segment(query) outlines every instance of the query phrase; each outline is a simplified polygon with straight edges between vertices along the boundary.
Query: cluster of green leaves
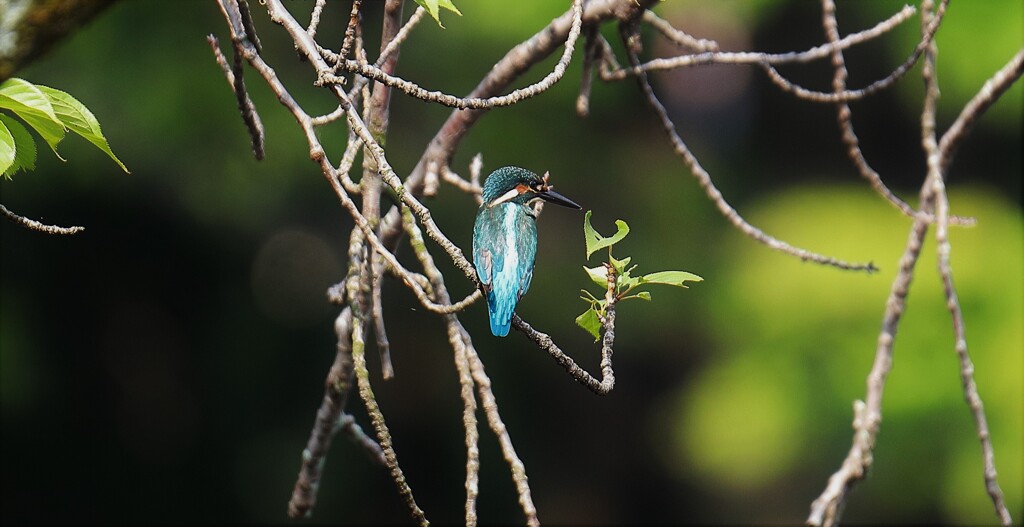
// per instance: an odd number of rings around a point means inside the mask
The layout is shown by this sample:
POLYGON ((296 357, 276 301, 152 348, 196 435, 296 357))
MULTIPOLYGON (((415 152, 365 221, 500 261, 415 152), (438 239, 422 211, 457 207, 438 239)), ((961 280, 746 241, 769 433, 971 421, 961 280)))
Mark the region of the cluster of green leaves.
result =
MULTIPOLYGON (((71 95, 56 89, 31 83, 17 78, 12 78, 0 84, 0 109, 14 114, 31 127, 49 146, 57 157, 63 160, 55 148, 69 130, 83 137, 108 155, 127 173, 127 168, 113 153, 102 133, 98 121, 89 109, 71 95)), ((28 129, 8 113, 0 112, 0 174, 9 179, 20 170, 34 170, 37 157, 36 145, 28 129)))
POLYGON ((432 16, 439 26, 443 29, 444 27, 439 18, 440 12, 440 8, 444 8, 460 16, 463 15, 451 0, 414 0, 421 6, 432 16))
POLYGON ((633 298, 651 301, 651 292, 638 290, 640 287, 652 284, 662 284, 686 288, 683 282, 692 281, 696 282, 704 280, 699 276, 685 271, 661 271, 639 276, 631 276, 637 265, 630 266, 631 257, 615 258, 612 251, 614 245, 624 239, 630 230, 628 224, 621 220, 616 220, 617 233, 609 237, 601 236, 592 226, 590 220, 593 211, 587 211, 584 221, 584 231, 586 243, 587 261, 596 251, 607 248, 608 252, 608 261, 592 268, 584 266, 587 275, 605 291, 599 297, 583 289, 581 299, 590 304, 589 308, 576 319, 576 323, 591 334, 597 341, 600 337, 601 321, 604 317, 608 304, 609 272, 613 273, 614 285, 612 291, 614 303, 633 298))

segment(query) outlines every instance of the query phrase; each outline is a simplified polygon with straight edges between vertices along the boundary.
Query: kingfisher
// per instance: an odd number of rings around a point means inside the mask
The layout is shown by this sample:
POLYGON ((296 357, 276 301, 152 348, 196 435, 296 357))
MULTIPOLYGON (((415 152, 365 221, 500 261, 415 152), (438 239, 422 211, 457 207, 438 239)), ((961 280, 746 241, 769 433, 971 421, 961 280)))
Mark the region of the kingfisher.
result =
POLYGON ((482 204, 476 216, 473 235, 473 255, 475 267, 487 299, 491 331, 496 336, 504 337, 508 334, 513 313, 520 298, 527 292, 533 275, 537 241, 535 200, 542 200, 570 208, 581 209, 579 205, 568 198, 554 191, 548 182, 549 174, 545 173, 543 177, 523 168, 508 166, 497 169, 486 178, 482 191, 482 204))

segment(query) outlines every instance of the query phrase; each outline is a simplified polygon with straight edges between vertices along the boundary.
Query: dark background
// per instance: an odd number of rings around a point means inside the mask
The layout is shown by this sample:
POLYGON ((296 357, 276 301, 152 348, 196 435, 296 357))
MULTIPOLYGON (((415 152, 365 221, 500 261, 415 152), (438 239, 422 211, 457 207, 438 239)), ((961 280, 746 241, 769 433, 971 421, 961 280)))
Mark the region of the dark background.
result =
MULTIPOLYGON (((267 160, 254 161, 235 103, 205 40, 208 32, 229 39, 213 2, 121 1, 18 77, 71 92, 93 111, 131 176, 77 136, 60 144, 62 163, 40 142, 38 170, 0 183, 4 206, 43 222, 87 227, 75 237, 51 237, 0 221, 0 371, 1 375, 3 522, 281 522, 334 350, 333 318, 324 290, 344 276, 349 220, 312 162, 296 124, 251 71, 247 80, 267 128, 267 160)), ((850 446, 851 401, 862 397, 884 304, 910 222, 872 193, 844 156, 832 107, 800 101, 778 90, 754 67, 725 66, 658 74, 652 78, 683 135, 730 202, 752 223, 793 244, 851 261, 873 260, 882 272, 869 276, 819 268, 776 253, 738 234, 717 213, 671 150, 632 81, 595 85, 590 117, 580 120, 573 111, 580 66, 578 52, 567 76, 549 92, 514 107, 489 112, 459 149, 452 169, 466 176, 471 155, 483 152, 486 172, 510 163, 550 173, 559 190, 593 211, 595 227, 607 233, 619 217, 634 229, 615 255, 632 256, 642 272, 682 268, 706 279, 687 290, 653 289, 653 303, 624 303, 618 317, 615 390, 604 399, 590 394, 518 333, 501 340, 490 336, 482 303, 463 315, 493 383, 503 417, 526 468, 541 521, 555 523, 799 523, 850 446)), ((982 485, 980 451, 960 390, 951 331, 928 242, 898 336, 872 474, 854 491, 844 517, 851 522, 991 523, 995 520, 982 485)), ((948 181, 953 212, 978 217, 978 228, 953 230, 953 261, 1004 490, 1016 521, 1022 516, 1024 377, 1021 192, 1021 87, 1016 85, 982 120, 957 155, 948 181)), ((391 282, 385 288, 386 316, 397 378, 383 383, 372 351, 371 374, 404 471, 427 518, 440 523, 462 522, 464 458, 458 381, 442 323, 391 282)), ((464 95, 503 53, 566 9, 561 3, 476 3, 463 0, 461 18, 444 12, 445 31, 425 20, 402 51, 398 73, 431 89, 464 95)), ((949 125, 968 98, 1024 44, 1019 2, 953 3, 939 37, 940 130, 949 125)), ((580 213, 550 207, 542 218, 537 274, 519 312, 595 373, 599 350, 572 321, 585 308, 576 291, 587 286, 580 213)), ((679 26, 733 50, 800 51, 824 40, 815 2, 665 2, 656 10, 679 26)), ((895 88, 852 106, 867 158, 897 192, 913 204, 924 172, 919 129, 921 81, 918 66, 895 88)), ((408 517, 388 475, 342 438, 329 454, 314 523, 407 523, 408 517)), ((450 110, 394 95, 387 156, 400 174, 407 173, 450 110)), ((255 1, 257 27, 272 66, 309 111, 329 111, 334 105, 255 1)), ((494 435, 481 429, 481 522, 509 524, 523 521, 494 435)), ((848 52, 851 88, 882 78, 912 50, 918 30, 916 17, 891 35, 848 52)), ((475 202, 444 186, 428 204, 452 241, 468 250, 475 202)), ((838 13, 842 34, 869 27, 902 7, 898 1, 842 2, 838 13)), ((781 69, 801 85, 828 91, 831 75, 826 62, 781 69)), ((330 1, 320 32, 328 46, 339 47, 349 6, 330 1)), ((345 130, 340 125, 321 132, 333 160, 343 151, 345 130)), ((664 56, 676 51, 648 33, 647 54, 664 56)), ((379 20, 370 1, 366 41, 377 40, 379 20)), ((449 272, 452 296, 466 295, 472 285, 449 272)), ((540 79, 555 58, 532 70, 520 85, 540 79)), ((303 22, 313 2, 287 3, 303 22)), ((350 407, 363 427, 371 426, 355 396, 350 407)), ((430 245, 435 258, 450 272, 443 252, 430 245)))

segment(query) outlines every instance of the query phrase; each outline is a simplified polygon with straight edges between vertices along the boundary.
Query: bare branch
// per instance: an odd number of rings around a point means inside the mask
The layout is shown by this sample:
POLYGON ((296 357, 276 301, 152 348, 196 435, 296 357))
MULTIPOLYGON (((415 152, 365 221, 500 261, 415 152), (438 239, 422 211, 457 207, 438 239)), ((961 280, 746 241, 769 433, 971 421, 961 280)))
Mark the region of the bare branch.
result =
POLYGON ((7 209, 4 205, 0 204, 0 213, 12 221, 29 229, 55 235, 72 235, 85 230, 85 228, 81 226, 63 227, 45 224, 17 214, 7 209))
MULTIPOLYGON (((837 120, 841 131, 843 141, 847 148, 847 154, 854 164, 861 176, 869 182, 875 191, 908 217, 913 217, 920 213, 893 193, 881 179, 880 175, 869 165, 860 148, 859 139, 854 130, 852 120, 852 112, 848 102, 836 102, 838 114, 837 120)), ((823 22, 827 38, 831 44, 839 40, 838 24, 835 15, 835 5, 834 0, 822 0, 823 22)), ((846 90, 847 71, 842 50, 837 48, 832 51, 832 62, 834 70, 833 83, 833 89, 836 94, 846 90)), ((962 225, 972 225, 976 222, 972 219, 968 218, 952 217, 953 222, 962 225)))
MULTIPOLYGON (((475 526, 477 522, 476 501, 479 494, 479 434, 476 416, 477 403, 473 392, 474 384, 469 364, 467 347, 472 345, 463 338, 463 328, 456 315, 452 313, 445 316, 449 342, 453 349, 455 362, 460 381, 460 395, 463 401, 463 423, 465 432, 466 456, 466 478, 465 482, 466 496, 465 512, 467 526, 475 526)), ((438 299, 448 304, 450 300, 442 273, 438 269, 425 245, 422 233, 408 207, 402 207, 402 224, 410 238, 410 244, 428 277, 438 299)))
POLYGON ((455 324, 449 324, 449 340, 455 351, 455 361, 459 376, 460 384, 460 395, 463 401, 463 422, 465 433, 466 457, 466 472, 465 487, 466 491, 465 518, 467 527, 474 527, 478 523, 476 505, 479 494, 479 471, 480 467, 479 450, 479 434, 476 413, 477 407, 476 400, 473 390, 475 384, 470 368, 466 344, 459 329, 462 327, 455 324))
MULTIPOLYGON (((344 189, 336 172, 327 160, 312 123, 312 119, 297 103, 280 81, 274 71, 256 53, 246 52, 243 46, 243 52, 254 69, 261 74, 279 100, 293 115, 301 127, 310 147, 311 158, 320 164, 321 168, 342 204, 354 219, 358 227, 363 230, 369 243, 401 277, 427 309, 439 313, 447 313, 462 307, 439 305, 431 301, 412 276, 383 245, 366 219, 344 189)), ((402 189, 401 185, 383 154, 383 150, 376 142, 351 104, 346 104, 348 118, 363 142, 371 144, 370 152, 383 173, 387 174, 386 182, 392 186, 427 226, 428 232, 453 258, 476 284, 475 272, 458 247, 451 242, 430 219, 430 211, 402 189)), ((348 102, 344 91, 334 87, 335 94, 344 102, 348 102)), ((278 0, 268 0, 268 8, 279 7, 278 0)), ((305 30, 299 28, 299 34, 306 36, 305 30)), ((319 60, 314 51, 311 59, 319 60)), ((467 299, 465 306, 472 301, 467 299)))
POLYGON ((382 449, 375 439, 366 434, 363 430, 357 423, 352 415, 343 412, 336 425, 337 433, 341 433, 346 436, 364 452, 369 460, 386 468, 387 463, 382 449))
MULTIPOLYGON (((254 155, 257 160, 265 159, 265 134, 263 125, 258 113, 246 89, 243 76, 243 57, 241 49, 243 37, 233 30, 232 35, 233 62, 230 67, 220 49, 218 38, 209 34, 207 38, 217 62, 221 67, 229 84, 233 89, 241 116, 250 136, 254 155)), ((222 11, 227 9, 226 4, 220 3, 222 11)), ((252 38, 247 40, 252 42, 252 38)))
POLYGON ((504 457, 509 465, 519 498, 519 503, 526 517, 527 525, 532 527, 540 525, 536 508, 533 502, 524 465, 515 450, 506 427, 499 414, 497 402, 492 390, 490 380, 485 371, 484 366, 474 348, 469 334, 462 328, 462 336, 465 343, 472 376, 478 387, 478 393, 490 427, 497 437, 504 457))
MULTIPOLYGON (((504 90, 533 65, 548 57, 560 45, 566 41, 575 21, 575 15, 570 11, 560 16, 525 41, 515 46, 490 69, 467 98, 488 98, 504 90)), ((429 162, 433 161, 442 166, 448 165, 450 160, 463 137, 489 109, 482 108, 471 110, 454 110, 431 141, 408 179, 407 186, 412 193, 419 192, 429 162)), ((583 10, 583 21, 588 24, 601 22, 610 19, 627 20, 638 16, 658 0, 588 0, 583 10)))
POLYGON ((482 198, 480 198, 482 190, 478 180, 475 182, 465 180, 449 168, 446 168, 441 171, 441 179, 446 182, 465 192, 478 198, 478 201, 482 202, 482 198))
POLYGON ((375 325, 374 330, 375 340, 380 358, 381 362, 382 377, 386 380, 390 379, 394 377, 394 370, 390 355, 390 343, 387 335, 383 317, 382 294, 382 282, 380 274, 374 272, 372 280, 372 292, 371 296, 372 316, 375 325))
MULTIPOLYGON (((994 453, 983 405, 974 378, 974 367, 969 355, 962 311, 954 285, 950 262, 951 246, 948 236, 949 206, 945 188, 943 166, 945 157, 937 139, 935 120, 937 101, 940 95, 935 62, 938 48, 933 41, 925 53, 923 73, 925 84, 925 102, 922 114, 922 145, 927 158, 928 176, 926 181, 934 198, 937 220, 936 230, 937 254, 937 264, 953 326, 956 352, 960 362, 961 381, 965 399, 972 414, 983 454, 983 469, 986 489, 993 503, 997 517, 1002 525, 1011 525, 1012 521, 999 486, 994 461, 994 453)), ((973 98, 967 107, 977 100, 990 101, 973 108, 969 115, 983 110, 996 99, 990 95, 973 98)), ((923 0, 922 5, 922 24, 931 14, 932 0, 923 0)), ((1003 80, 1003 90, 1009 87, 1012 81, 1003 80)), ((1004 70, 1012 71, 1014 60, 1004 70)), ((995 75, 1000 76, 1002 70, 995 75)), ((1007 73, 1006 78, 1013 74, 1007 73)), ((1019 74, 1019 60, 1017 68, 1019 74)))
POLYGON ((352 48, 353 43, 360 28, 362 0, 353 0, 349 21, 346 27, 343 43, 338 55, 343 58, 348 56, 352 48))
MULTIPOLYGON (((552 71, 540 81, 529 86, 515 90, 507 95, 484 98, 461 98, 438 91, 429 91, 412 82, 397 77, 382 69, 356 61, 345 59, 326 50, 321 50, 324 56, 342 70, 352 72, 371 79, 388 86, 398 88, 407 94, 420 99, 459 109, 479 109, 513 105, 547 90, 561 79, 566 70, 579 34, 582 21, 582 0, 574 0, 572 10, 574 14, 573 23, 565 43, 565 49, 561 58, 552 71)), ((318 86, 344 83, 343 78, 329 72, 320 71, 317 82, 318 86)))
MULTIPOLYGON (((881 406, 886 378, 892 366, 892 349, 900 319, 903 313, 907 296, 929 223, 924 217, 918 217, 913 223, 901 261, 899 271, 892 284, 883 317, 882 328, 878 337, 874 361, 867 379, 867 390, 866 401, 854 401, 853 443, 839 470, 831 476, 824 491, 812 504, 807 524, 814 526, 833 526, 838 524, 841 511, 848 494, 856 482, 864 478, 873 460, 872 453, 882 419, 881 406)), ((931 193, 926 184, 922 189, 922 208, 931 208, 931 193)))
POLYGON ((913 67, 927 48, 932 44, 936 32, 940 26, 949 0, 944 0, 939 6, 935 16, 931 17, 923 29, 921 39, 910 56, 887 76, 862 89, 838 91, 831 93, 819 92, 807 89, 791 83, 783 77, 768 63, 762 65, 772 81, 782 89, 808 101, 823 103, 829 103, 846 102, 863 98, 891 86, 913 67))
POLYGON ((384 453, 385 458, 392 477, 412 516, 423 526, 430 525, 424 513, 416 503, 411 490, 399 465, 388 428, 370 385, 369 374, 366 367, 364 342, 360 323, 354 323, 352 330, 352 356, 355 368, 355 374, 360 395, 365 404, 377 435, 378 441, 384 453))
POLYGON ((367 438, 358 427, 345 422, 352 422, 351 417, 346 420, 343 413, 352 384, 353 363, 351 353, 352 311, 346 307, 335 320, 335 330, 338 340, 336 356, 327 376, 324 386, 324 396, 319 409, 306 447, 302 453, 302 461, 299 473, 288 507, 288 515, 293 518, 304 518, 309 517, 316 502, 326 456, 334 436, 340 428, 348 431, 354 437, 361 439, 356 444, 362 444, 371 457, 382 465, 386 465, 382 449, 371 439, 367 438))
POLYGON ((612 364, 615 313, 614 304, 610 304, 606 312, 605 317, 602 321, 603 333, 601 356, 601 364, 602 376, 600 380, 596 379, 581 367, 558 347, 550 336, 536 330, 516 314, 513 315, 512 322, 513 327, 522 332, 529 338, 541 349, 549 353, 576 381, 585 386, 597 395, 606 395, 614 389, 615 379, 612 364))
MULTIPOLYGON (((307 28, 307 32, 311 38, 315 38, 323 10, 326 5, 326 0, 316 0, 311 16, 310 23, 307 28)), ((354 2, 358 4, 358 1, 354 2)))
MULTIPOLYGON (((867 380, 867 402, 856 401, 853 444, 840 469, 831 476, 825 490, 812 504, 807 523, 814 526, 838 524, 842 508, 849 492, 858 480, 863 479, 872 462, 872 454, 881 422, 881 408, 885 379, 892 366, 892 347, 928 226, 935 216, 939 271, 944 285, 948 307, 952 315, 957 352, 961 363, 961 377, 965 397, 971 410, 982 446, 986 488, 993 502, 1000 521, 1005 525, 1010 525, 1010 518, 997 482, 992 448, 982 403, 973 378, 973 368, 967 350, 962 314, 953 284, 949 258, 951 249, 948 238, 949 210, 942 173, 942 156, 935 134, 935 110, 939 93, 935 70, 936 45, 930 39, 924 53, 922 76, 925 82, 925 93, 921 116, 922 146, 927 158, 928 172, 920 192, 921 212, 916 215, 900 265, 900 270, 892 285, 886 308, 873 366, 867 380)), ((942 3, 933 15, 933 0, 923 0, 922 5, 922 34, 932 31, 946 4, 942 3)), ((834 6, 827 0, 823 3, 826 13, 826 29, 834 6)))
MULTIPOLYGON (((954 334, 955 350, 959 359, 962 387, 965 399, 973 418, 982 449, 983 461, 983 472, 986 490, 992 500, 997 517, 1002 525, 1008 526, 1013 523, 1004 499, 1003 493, 998 482, 994 458, 994 452, 983 404, 974 377, 974 366, 969 354, 962 310, 954 284, 950 262, 951 246, 948 236, 948 219, 949 206, 942 175, 938 174, 933 179, 933 191, 936 196, 936 214, 938 218, 936 226, 936 235, 939 273, 942 281, 947 305, 951 315, 954 334)), ((939 171, 941 162, 936 155, 931 170, 939 171)))
POLYGON ((233 32, 233 37, 243 37, 251 42, 257 54, 263 53, 261 43, 255 31, 255 28, 247 0, 230 0, 237 3, 237 10, 244 32, 240 33, 233 32))
MULTIPOLYGON (((533 503, 523 463, 516 454, 506 428, 500 417, 489 379, 485 372, 468 333, 454 313, 445 316, 449 339, 455 353, 456 365, 460 375, 461 393, 464 403, 463 416, 467 449, 466 502, 466 525, 476 525, 476 499, 479 492, 478 483, 479 460, 478 435, 475 416, 476 402, 472 394, 472 386, 475 381, 490 427, 498 439, 505 458, 509 464, 521 507, 529 525, 539 525, 536 508, 533 503)), ((410 210, 406 206, 402 214, 402 223, 408 233, 415 253, 422 264, 440 301, 445 302, 450 301, 443 277, 426 248, 420 231, 410 210)))
MULTIPOLYGON (((872 263, 850 263, 830 257, 811 252, 791 245, 766 234, 744 220, 732 206, 727 203, 721 193, 712 182, 710 175, 706 172, 678 134, 674 124, 648 82, 646 72, 640 69, 636 77, 639 86, 649 105, 655 112, 661 123, 676 154, 681 157, 710 199, 724 216, 739 230, 746 235, 773 249, 799 258, 803 260, 836 267, 840 269, 872 272, 878 270, 872 263)), ((631 34, 623 32, 623 38, 631 64, 636 68, 639 64, 637 53, 630 43, 631 34)))
POLYGON ((362 141, 356 136, 350 133, 347 145, 336 173, 340 182, 348 193, 353 194, 359 194, 362 188, 352 180, 349 174, 354 163, 355 157, 362 145, 362 141))
POLYGON ((679 46, 698 52, 704 52, 717 51, 721 48, 718 43, 712 40, 700 39, 692 36, 685 32, 674 27, 667 21, 661 18, 652 11, 648 10, 643 13, 643 21, 649 24, 656 29, 664 36, 679 46))
POLYGON ((579 93, 577 98, 576 107, 577 114, 581 117, 586 117, 589 112, 589 103, 593 79, 593 73, 594 65, 600 61, 601 55, 601 47, 599 27, 596 23, 584 27, 584 35, 586 40, 579 93))
POLYGON ((1007 64, 993 75, 983 86, 980 90, 965 106, 954 123, 947 130, 943 135, 939 144, 941 159, 940 167, 945 172, 958 145, 969 132, 978 118, 994 104, 1005 91, 1009 89, 1021 76, 1024 69, 1024 49, 1020 49, 1007 64))
MULTIPOLYGON (((777 53, 751 52, 732 52, 710 51, 667 58, 657 58, 644 63, 638 63, 630 67, 615 71, 607 80, 623 80, 629 76, 638 75, 642 72, 664 70, 713 64, 730 64, 734 65, 745 64, 758 65, 765 64, 772 65, 792 63, 805 63, 828 57, 833 51, 845 49, 878 37, 891 30, 914 14, 915 10, 912 6, 905 6, 902 10, 871 28, 847 36, 834 42, 823 44, 802 52, 777 53)), ((643 20, 647 21, 647 14, 643 20)))
MULTIPOLYGON (((374 64, 374 68, 380 68, 389 57, 393 53, 399 49, 413 29, 427 12, 419 6, 412 16, 402 27, 382 52, 374 64)), ((340 105, 329 114, 312 118, 317 126, 337 120, 345 115, 344 108, 340 105)), ((357 77, 348 93, 348 97, 354 105, 361 90, 371 80, 365 77, 357 77)), ((358 60, 366 63, 365 57, 359 55, 358 60)), ((358 35, 355 39, 357 43, 360 39, 358 35)), ((362 47, 357 45, 357 50, 362 47)))
MULTIPOLYGON (((381 282, 379 272, 375 272, 380 268, 378 252, 374 251, 368 254, 369 263, 367 269, 371 272, 372 292, 369 300, 382 367, 383 379, 390 379, 393 375, 393 367, 390 357, 390 347, 385 330, 381 300, 381 282)), ((381 181, 375 159, 371 156, 363 154, 363 175, 360 182, 362 197, 362 214, 367 220, 368 226, 379 236, 381 181)), ((378 140, 383 141, 388 131, 390 115, 390 88, 377 82, 370 98, 365 101, 366 118, 370 131, 378 140)), ((387 0, 385 3, 380 47, 383 52, 401 28, 402 8, 403 0, 387 0)), ((397 50, 388 55, 382 66, 382 71, 393 72, 397 65, 399 54, 397 50)), ((358 18, 358 13, 354 5, 353 10, 353 21, 358 18)))

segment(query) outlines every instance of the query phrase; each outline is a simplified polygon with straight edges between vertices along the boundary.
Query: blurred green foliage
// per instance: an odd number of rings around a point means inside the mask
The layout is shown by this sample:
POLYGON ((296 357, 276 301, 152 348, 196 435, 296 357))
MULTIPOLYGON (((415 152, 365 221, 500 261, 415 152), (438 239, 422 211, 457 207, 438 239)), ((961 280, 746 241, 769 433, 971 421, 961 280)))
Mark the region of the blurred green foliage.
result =
MULTIPOLYGON (((851 401, 864 398, 864 375, 870 366, 892 275, 902 252, 910 222, 861 187, 802 187, 764 200, 751 214, 751 220, 771 232, 786 232, 793 242, 842 257, 872 256, 881 268, 883 279, 793 262, 748 243, 736 243, 727 251, 735 257, 718 270, 722 284, 709 307, 718 326, 712 330, 720 349, 699 382, 679 389, 673 439, 682 466, 691 466, 713 484, 744 493, 770 492, 780 477, 801 472, 821 461, 807 456, 816 440, 840 446, 850 435, 851 401)), ((931 239, 925 246, 896 338, 894 366, 887 385, 877 461, 862 496, 854 495, 853 504, 910 491, 902 478, 912 475, 922 480, 920 500, 937 493, 950 522, 962 524, 986 523, 992 508, 981 482, 980 446, 969 430, 973 425, 960 388, 959 367, 931 239)), ((1003 489, 1012 512, 1022 507, 1022 490, 1024 390, 1024 340, 1019 322, 1024 319, 1024 235, 1019 208, 984 187, 972 187, 952 193, 949 201, 960 214, 978 217, 979 227, 952 229, 953 267, 965 314, 971 352, 992 430, 1003 489)), ((857 505, 851 505, 851 518, 857 518, 857 505)))
MULTIPOLYGON (((0 201, 16 212, 53 223, 86 225, 75 238, 49 238, 0 221, 0 394, 4 522, 284 521, 286 502, 333 354, 333 315, 322 291, 342 277, 349 221, 313 163, 294 121, 250 72, 247 81, 267 131, 267 159, 256 163, 229 86, 212 58, 205 35, 227 35, 214 3, 121 2, 19 77, 72 92, 104 123, 104 132, 134 174, 127 176, 84 140, 61 146, 71 165, 40 155, 35 175, 0 184, 0 201)), ((708 279, 701 287, 632 306, 617 318, 616 389, 608 398, 594 398, 521 338, 489 339, 484 307, 475 305, 463 317, 488 368, 506 423, 527 468, 542 521, 555 523, 799 523, 850 446, 851 401, 863 396, 887 292, 910 223, 860 182, 842 151, 833 108, 796 101, 754 74, 706 82, 697 71, 651 76, 684 137, 731 203, 757 226, 791 243, 848 260, 872 260, 883 270, 871 277, 818 267, 777 254, 737 233, 712 206, 670 149, 632 82, 595 85, 589 118, 579 120, 573 110, 581 71, 578 54, 564 80, 543 95, 484 116, 454 158, 453 169, 465 175, 471 155, 482 151, 486 168, 513 164, 550 173, 560 189, 603 218, 631 218, 630 255, 653 269, 688 269, 708 279), (699 89, 733 94, 718 105, 686 102, 699 89)), ((980 452, 961 393, 949 321, 929 244, 924 251, 898 337, 873 472, 854 492, 844 517, 851 522, 985 523, 994 520, 982 488, 980 452)), ((1021 87, 1016 85, 981 121, 958 153, 950 174, 952 212, 979 218, 977 228, 952 230, 953 266, 1003 485, 1015 519, 1021 519, 1022 408, 1021 87)), ((462 522, 464 453, 457 380, 441 324, 398 285, 384 293, 397 380, 375 386, 409 481, 433 522, 462 522)), ((397 73, 433 89, 467 94, 504 52, 565 11, 569 2, 462 2, 444 30, 424 22, 403 49, 397 73)), ((938 41, 944 123, 1023 44, 1018 0, 952 3, 938 41)), ((768 51, 804 49, 822 42, 819 7, 814 1, 702 2, 660 2, 657 12, 695 34, 768 51), (709 8, 732 25, 710 25, 709 8)), ((592 371, 599 351, 574 325, 584 244, 576 220, 544 215, 534 285, 518 311, 592 371)), ((852 106, 866 156, 899 194, 913 200, 925 170, 919 146, 919 67, 895 88, 852 106)), ((315 520, 356 524, 405 522, 405 512, 387 475, 344 440, 337 440, 328 459, 315 520)), ((450 110, 393 96, 388 158, 400 174, 409 171, 450 110)), ((268 60, 309 111, 328 112, 335 106, 276 26, 251 1, 268 60)), ((916 28, 914 18, 892 36, 849 50, 850 87, 867 85, 907 57, 916 28)), ((482 434, 481 519, 490 522, 517 523, 521 517, 495 441, 482 434)), ((441 227, 460 247, 469 247, 475 201, 444 186, 428 204, 441 227)), ((903 6, 899 0, 839 2, 840 31, 862 30, 903 6)), ((318 36, 339 47, 350 5, 329 1, 318 36)), ((827 90, 832 76, 825 64, 784 70, 809 86, 827 90)), ((340 124, 319 131, 335 163, 343 148, 346 128, 340 124)), ((365 2, 367 43, 379 35, 379 2, 365 2)), ((542 78, 555 58, 531 70, 516 86, 542 78)), ((471 285, 450 273, 452 296, 469 293, 471 285)), ((290 1, 289 10, 308 13, 311 1, 290 1)))

